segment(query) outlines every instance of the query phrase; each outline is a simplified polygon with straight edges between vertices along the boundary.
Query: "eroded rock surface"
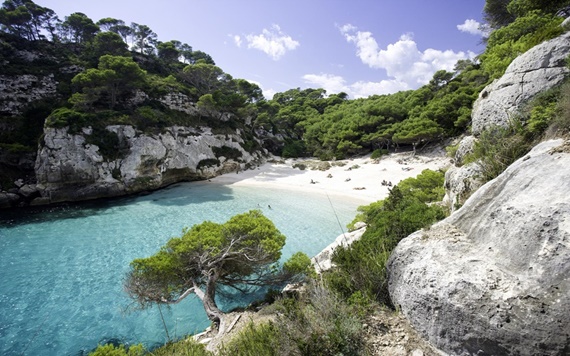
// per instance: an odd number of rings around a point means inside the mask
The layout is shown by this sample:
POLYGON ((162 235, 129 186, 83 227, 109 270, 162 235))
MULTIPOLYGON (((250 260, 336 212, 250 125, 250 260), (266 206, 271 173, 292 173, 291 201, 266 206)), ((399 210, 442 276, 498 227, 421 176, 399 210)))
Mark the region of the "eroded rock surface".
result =
POLYGON ((41 194, 42 202, 53 203, 64 201, 74 201, 115 196, 155 189, 177 182, 205 179, 221 174, 245 169, 263 162, 265 152, 259 151, 252 154, 242 148, 243 138, 238 134, 214 134, 210 128, 193 128, 177 126, 170 127, 157 135, 144 134, 127 125, 112 125, 105 129, 117 136, 120 151, 107 158, 98 145, 89 142, 88 138, 95 133, 87 127, 81 133, 69 133, 67 128, 45 128, 44 133, 44 143, 38 152, 35 168, 38 190, 41 194), (220 152, 233 152, 236 157, 224 157, 220 152))
POLYGON ((53 74, 45 76, 28 75, 10 76, 0 75, 0 113, 13 115, 17 115, 21 114, 23 109, 30 103, 47 98, 55 97, 57 93, 57 83, 54 78, 53 74))
POLYGON ((558 85, 562 82, 569 71, 566 65, 566 59, 570 53, 570 31, 561 36, 538 45, 516 58, 509 66, 503 76, 486 87, 480 94, 474 105, 472 115, 472 132, 476 137, 486 128, 493 126, 508 126, 510 118, 520 107, 538 94, 558 85))
POLYGON ((425 231, 419 231, 402 240, 393 253, 388 263, 389 289, 394 303, 406 316, 420 333, 441 350, 456 355, 570 355, 570 214, 570 143, 558 139, 539 144, 526 156, 517 161, 498 177, 481 187, 456 213, 425 231))

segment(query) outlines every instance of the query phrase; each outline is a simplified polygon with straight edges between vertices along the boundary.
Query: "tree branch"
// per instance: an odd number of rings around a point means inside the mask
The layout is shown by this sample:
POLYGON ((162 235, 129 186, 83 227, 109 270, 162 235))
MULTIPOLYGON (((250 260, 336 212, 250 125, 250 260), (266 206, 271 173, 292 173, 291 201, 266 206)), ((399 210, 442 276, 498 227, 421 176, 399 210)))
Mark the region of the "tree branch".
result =
MULTIPOLYGON (((187 290, 182 294, 175 300, 168 300, 164 298, 162 298, 162 302, 166 304, 177 304, 189 295, 189 294, 194 293, 201 299, 199 293, 195 291, 200 289, 196 287, 198 286, 193 286, 187 290)), ((203 292, 202 295, 203 297, 203 292)))

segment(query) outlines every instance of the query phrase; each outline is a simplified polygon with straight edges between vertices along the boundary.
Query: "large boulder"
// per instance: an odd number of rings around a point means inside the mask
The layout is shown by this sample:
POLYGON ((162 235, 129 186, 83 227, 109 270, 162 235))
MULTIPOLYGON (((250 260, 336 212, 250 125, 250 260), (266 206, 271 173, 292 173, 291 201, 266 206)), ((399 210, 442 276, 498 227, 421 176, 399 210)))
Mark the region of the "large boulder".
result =
POLYGON ((556 38, 539 44, 515 59, 509 66, 503 76, 486 87, 480 94, 474 105, 472 115, 472 133, 477 136, 486 128, 493 126, 507 126, 512 116, 520 107, 538 94, 560 84, 569 71, 566 65, 566 59, 570 53, 570 31, 556 38))
POLYGON ((407 316, 415 328, 441 350, 456 355, 570 355, 570 218, 570 141, 553 140, 539 144, 527 155, 517 161, 498 177, 483 186, 469 198, 463 207, 446 219, 424 231, 419 231, 402 240, 392 254, 388 263, 389 291, 394 304, 407 316))

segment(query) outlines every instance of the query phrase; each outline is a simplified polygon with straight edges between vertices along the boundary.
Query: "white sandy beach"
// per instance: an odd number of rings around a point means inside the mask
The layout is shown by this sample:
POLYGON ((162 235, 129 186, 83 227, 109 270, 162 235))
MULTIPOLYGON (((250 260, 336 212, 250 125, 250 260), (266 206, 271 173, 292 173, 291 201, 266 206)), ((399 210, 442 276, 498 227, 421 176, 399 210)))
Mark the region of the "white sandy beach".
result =
POLYGON ((282 189, 301 190, 310 193, 324 193, 356 200, 363 205, 383 199, 388 195, 389 185, 382 185, 382 181, 391 182, 393 186, 403 179, 416 176, 425 169, 437 170, 448 167, 451 162, 442 149, 425 154, 419 153, 412 157, 411 152, 395 153, 376 161, 371 159, 369 155, 357 158, 331 162, 331 167, 325 171, 309 169, 309 166, 316 164, 320 161, 302 159, 274 160, 254 169, 222 175, 212 179, 212 182, 223 184, 241 186, 259 186, 282 189), (307 164, 307 169, 292 168, 296 164, 307 164))

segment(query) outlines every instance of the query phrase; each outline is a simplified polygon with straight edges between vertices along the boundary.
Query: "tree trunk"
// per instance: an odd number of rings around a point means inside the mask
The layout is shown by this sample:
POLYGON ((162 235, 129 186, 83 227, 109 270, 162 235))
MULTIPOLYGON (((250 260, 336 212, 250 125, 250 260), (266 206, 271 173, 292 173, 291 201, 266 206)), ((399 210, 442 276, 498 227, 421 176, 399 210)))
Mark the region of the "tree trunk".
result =
POLYGON ((217 343, 212 341, 222 337, 226 331, 226 326, 225 315, 217 306, 215 301, 216 285, 217 276, 210 276, 208 279, 205 292, 196 286, 194 287, 195 293, 202 302, 207 315, 209 319, 216 324, 218 331, 214 338, 205 349, 209 351, 213 351, 214 345, 217 343))
POLYGON ((195 292, 197 296, 201 299, 208 318, 217 325, 218 329, 218 335, 224 334, 225 330, 225 325, 224 314, 218 307, 215 301, 216 285, 216 277, 211 275, 208 279, 205 292, 197 287, 195 288, 195 292))

